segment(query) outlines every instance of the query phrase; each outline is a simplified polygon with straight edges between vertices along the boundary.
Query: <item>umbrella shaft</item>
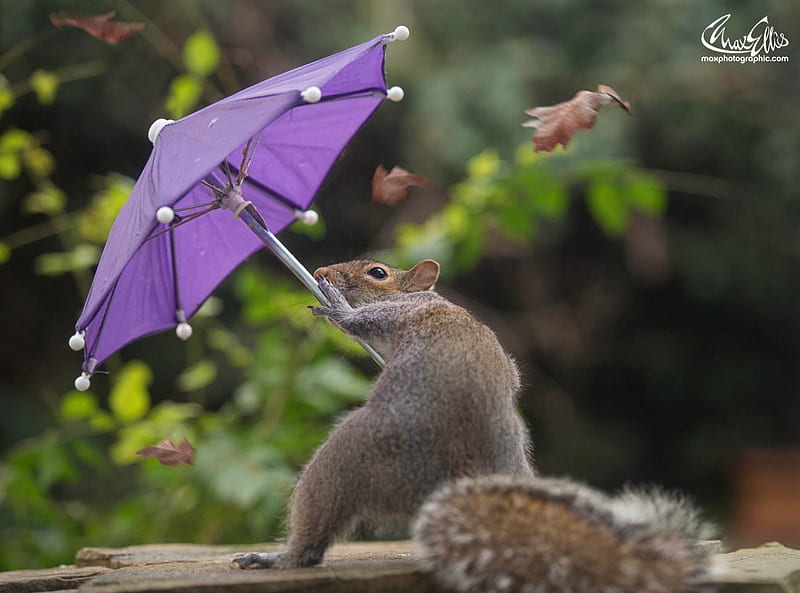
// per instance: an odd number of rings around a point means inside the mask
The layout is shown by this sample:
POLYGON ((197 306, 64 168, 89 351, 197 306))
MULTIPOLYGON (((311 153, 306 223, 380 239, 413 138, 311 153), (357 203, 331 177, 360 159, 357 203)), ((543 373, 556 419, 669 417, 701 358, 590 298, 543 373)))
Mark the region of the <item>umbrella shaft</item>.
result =
MULTIPOLYGON (((243 209, 239 216, 247 225, 262 241, 265 245, 297 278, 317 299, 323 306, 330 306, 330 302, 320 289, 315 279, 308 271, 278 239, 275 235, 262 225, 258 217, 253 214, 253 206, 243 209)), ((385 368, 385 362, 380 354, 369 345, 361 340, 357 340, 359 343, 381 368, 385 368)))

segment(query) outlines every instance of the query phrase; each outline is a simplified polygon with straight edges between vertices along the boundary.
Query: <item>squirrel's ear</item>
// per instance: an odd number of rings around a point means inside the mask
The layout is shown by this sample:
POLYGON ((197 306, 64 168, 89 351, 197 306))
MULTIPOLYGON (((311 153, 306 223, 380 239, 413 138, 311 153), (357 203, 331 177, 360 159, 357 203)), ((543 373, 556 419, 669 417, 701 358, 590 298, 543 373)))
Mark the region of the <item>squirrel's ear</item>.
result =
POLYGON ((423 291, 432 289, 439 277, 440 265, 435 261, 431 259, 426 259, 417 264, 404 275, 403 280, 403 289, 407 292, 423 291))

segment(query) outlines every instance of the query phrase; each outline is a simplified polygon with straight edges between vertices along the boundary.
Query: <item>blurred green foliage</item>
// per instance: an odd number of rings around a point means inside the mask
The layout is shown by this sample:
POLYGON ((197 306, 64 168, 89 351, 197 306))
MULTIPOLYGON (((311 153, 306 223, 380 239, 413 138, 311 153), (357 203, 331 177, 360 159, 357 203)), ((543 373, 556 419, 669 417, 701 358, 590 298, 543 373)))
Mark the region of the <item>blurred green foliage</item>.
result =
POLYGON ((155 540, 220 541, 242 538, 256 540, 279 536, 282 512, 298 468, 310 455, 342 408, 360 403, 371 383, 351 364, 331 353, 346 339, 333 329, 314 322, 309 314, 300 318, 291 312, 300 303, 309 303, 308 294, 249 265, 239 275, 236 292, 242 304, 245 338, 226 329, 213 317, 195 317, 196 338, 203 340, 204 357, 175 377, 176 399, 184 392, 195 394, 215 381, 217 365, 231 365, 240 373, 240 383, 229 401, 217 410, 209 410, 196 401, 151 401, 152 369, 142 360, 130 360, 114 371, 106 405, 92 392, 68 391, 56 401, 51 428, 14 446, 0 462, 0 561, 4 568, 55 564, 68 561, 77 547, 96 544, 121 545, 155 540), (167 438, 177 440, 187 438, 199 449, 192 467, 163 467, 135 455, 138 450, 167 438))
MULTIPOLYGON (((366 396, 375 367, 348 338, 305 311, 313 300, 269 259, 256 256, 229 279, 194 318, 195 336, 181 349, 170 334, 133 343, 107 364, 110 378, 94 377, 95 392, 67 391, 79 362, 64 346, 109 229, 147 156, 146 126, 157 116, 177 117, 246 85, 407 23, 413 32, 408 43, 389 46, 388 80, 407 89, 403 103, 383 106, 336 163, 317 204, 325 224, 293 229, 282 237, 310 268, 372 252, 402 266, 430 256, 443 263, 442 290, 490 324, 521 365, 526 384, 520 402, 533 432, 538 466, 547 474, 569 474, 607 488, 647 479, 688 490, 723 520, 731 498, 729 475, 740 449, 795 444, 800 415, 795 362, 800 340, 796 235, 800 115, 795 102, 800 78, 782 64, 699 64, 699 31, 725 11, 750 24, 765 12, 757 2, 619 6, 573 1, 552 5, 512 0, 490 9, 478 2, 342 2, 335 11, 325 3, 103 1, 125 20, 147 21, 144 31, 111 48, 77 30, 49 28, 47 14, 67 7, 57 0, 0 2, 0 295, 8 329, 2 352, 0 463, 0 570, 70 562, 81 545, 111 546, 160 541, 223 542, 263 541, 277 536, 294 477, 340 414, 366 396), (594 131, 578 133, 568 150, 535 155, 522 128, 523 108, 560 101, 599 83, 611 84, 633 103, 634 119, 602 112, 594 131), (394 210, 369 205, 369 178, 378 162, 399 164, 432 180, 394 210), (194 466, 165 467, 135 452, 166 438, 189 440, 199 449, 194 466)), ((793 26, 788 8, 772 4, 769 21, 781 31, 793 26)), ((77 1, 70 10, 99 11, 95 2, 77 1)))

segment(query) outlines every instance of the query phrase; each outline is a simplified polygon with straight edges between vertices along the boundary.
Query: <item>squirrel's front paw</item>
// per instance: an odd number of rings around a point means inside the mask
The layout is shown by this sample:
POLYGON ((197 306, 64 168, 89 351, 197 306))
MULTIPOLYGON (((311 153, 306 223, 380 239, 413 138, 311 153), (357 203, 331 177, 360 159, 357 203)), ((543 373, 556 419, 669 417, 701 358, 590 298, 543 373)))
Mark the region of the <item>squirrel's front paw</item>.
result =
MULTIPOLYGON (((320 307, 316 309, 352 310, 352 308, 340 291, 324 277, 318 281, 319 288, 328 299, 330 302, 330 307, 320 307)), ((312 312, 316 315, 325 315, 330 316, 329 313, 317 313, 312 308, 312 312)))
POLYGON ((311 310, 312 315, 317 316, 329 316, 333 313, 333 309, 329 307, 321 306, 309 306, 310 312, 311 310))

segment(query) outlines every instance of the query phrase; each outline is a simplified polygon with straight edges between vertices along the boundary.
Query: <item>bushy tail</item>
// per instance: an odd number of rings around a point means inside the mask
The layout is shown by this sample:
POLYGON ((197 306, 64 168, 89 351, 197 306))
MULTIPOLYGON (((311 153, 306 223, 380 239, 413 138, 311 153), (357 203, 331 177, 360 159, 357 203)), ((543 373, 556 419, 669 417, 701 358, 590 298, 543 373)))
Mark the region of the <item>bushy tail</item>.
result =
POLYGON ((674 593, 691 591, 693 583, 706 572, 710 556, 693 541, 706 534, 698 513, 684 498, 657 491, 627 491, 613 498, 585 486, 563 479, 493 477, 466 479, 447 486, 434 493, 422 507, 414 524, 414 538, 423 554, 429 558, 438 581, 447 588, 464 593, 514 592, 559 593, 674 593))

